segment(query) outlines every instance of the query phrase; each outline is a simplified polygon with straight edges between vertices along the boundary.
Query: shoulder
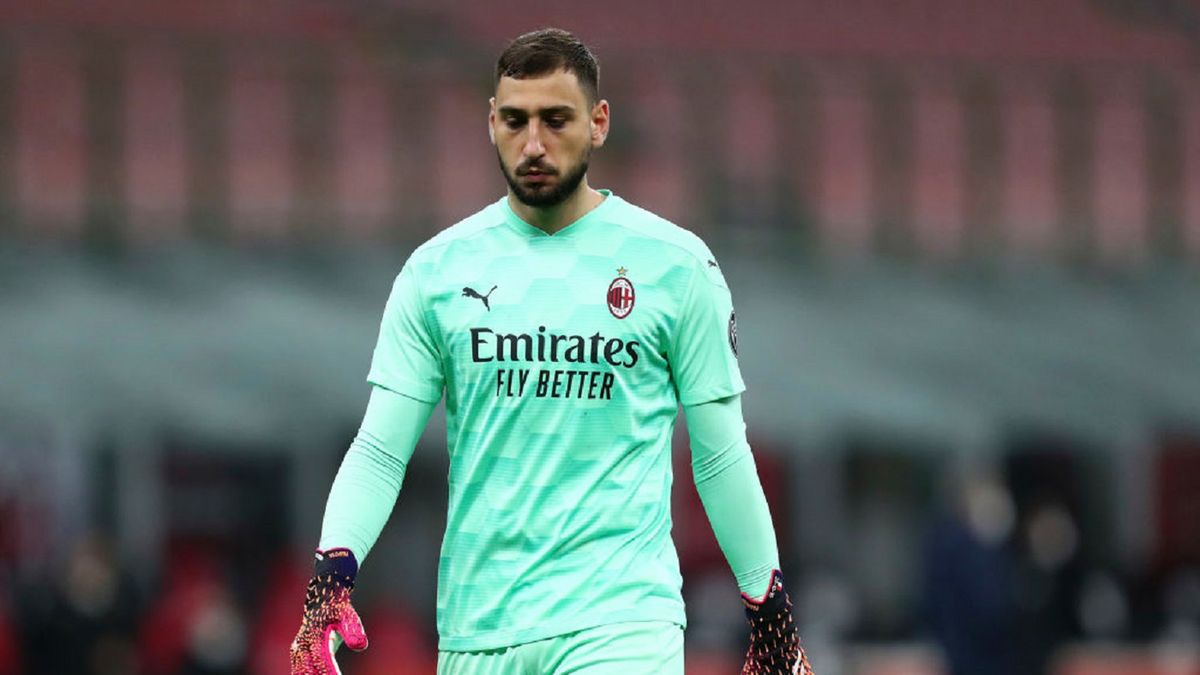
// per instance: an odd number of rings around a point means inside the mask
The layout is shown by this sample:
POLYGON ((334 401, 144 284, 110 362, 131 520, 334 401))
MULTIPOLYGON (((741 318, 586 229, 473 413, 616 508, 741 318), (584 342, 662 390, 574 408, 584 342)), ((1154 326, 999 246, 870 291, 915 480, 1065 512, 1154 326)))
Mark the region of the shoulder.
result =
POLYGON ((465 244, 476 240, 497 228, 503 227, 504 215, 498 201, 494 202, 460 221, 442 230, 413 250, 408 262, 436 264, 440 259, 459 245, 465 244))
POLYGON ((722 287, 727 286, 714 255, 708 245, 695 233, 664 218, 648 210, 620 199, 612 213, 613 224, 623 228, 637 238, 648 239, 658 243, 665 254, 672 259, 676 265, 694 270, 710 281, 722 287))
POLYGON ((695 233, 664 218, 646 209, 617 197, 617 203, 612 215, 614 223, 638 235, 655 240, 685 255, 699 265, 706 265, 707 261, 714 260, 712 252, 704 241, 695 233))

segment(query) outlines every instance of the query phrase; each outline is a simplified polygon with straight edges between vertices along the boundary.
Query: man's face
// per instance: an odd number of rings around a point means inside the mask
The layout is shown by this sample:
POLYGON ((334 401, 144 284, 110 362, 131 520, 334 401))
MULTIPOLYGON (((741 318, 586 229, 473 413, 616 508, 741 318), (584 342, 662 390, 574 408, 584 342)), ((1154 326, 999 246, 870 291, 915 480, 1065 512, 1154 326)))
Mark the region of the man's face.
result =
POLYGON ((554 206, 562 202, 575 192, 586 173, 591 150, 602 146, 608 131, 608 105, 603 100, 591 106, 575 75, 563 69, 539 77, 520 79, 501 77, 492 101, 489 116, 490 132, 504 176, 517 199, 523 204, 534 207, 554 206))

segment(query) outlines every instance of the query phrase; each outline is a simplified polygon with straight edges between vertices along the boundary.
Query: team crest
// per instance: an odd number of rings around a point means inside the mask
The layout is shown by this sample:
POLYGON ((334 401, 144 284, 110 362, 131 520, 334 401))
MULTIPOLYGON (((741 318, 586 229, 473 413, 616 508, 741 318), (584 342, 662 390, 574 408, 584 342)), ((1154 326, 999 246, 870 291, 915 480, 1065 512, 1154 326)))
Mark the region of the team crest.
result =
POLYGON ((627 269, 621 266, 618 270, 619 276, 611 282, 606 296, 608 307, 613 316, 619 319, 623 319, 631 313, 635 303, 635 292, 632 282, 625 275, 627 269))

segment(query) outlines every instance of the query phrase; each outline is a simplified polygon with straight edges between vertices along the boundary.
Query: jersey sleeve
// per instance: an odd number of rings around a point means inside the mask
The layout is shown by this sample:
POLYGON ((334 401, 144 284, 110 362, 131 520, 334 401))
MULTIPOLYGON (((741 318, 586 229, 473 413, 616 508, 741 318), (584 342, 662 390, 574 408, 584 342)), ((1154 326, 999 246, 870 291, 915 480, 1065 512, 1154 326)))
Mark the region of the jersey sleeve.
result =
POLYGON ((409 461, 436 404, 401 395, 380 387, 373 387, 360 429, 343 458, 327 499, 319 546, 323 550, 338 547, 350 547, 361 566, 376 542, 392 511, 401 488, 409 461))
POLYGON ((777 541, 773 522, 745 431, 740 396, 684 407, 692 452, 692 466, 695 485, 715 535, 742 592, 752 598, 761 597, 769 586, 772 571, 780 569, 777 541))
POLYGON ((386 305, 368 377, 370 383, 421 401, 436 403, 442 396, 444 378, 437 340, 429 329, 415 266, 410 259, 397 277, 386 305))
POLYGON ((736 326, 730 291, 719 270, 711 262, 706 270, 699 262, 694 269, 681 306, 668 356, 679 400, 682 405, 694 405, 742 393, 745 388, 736 358, 736 326))

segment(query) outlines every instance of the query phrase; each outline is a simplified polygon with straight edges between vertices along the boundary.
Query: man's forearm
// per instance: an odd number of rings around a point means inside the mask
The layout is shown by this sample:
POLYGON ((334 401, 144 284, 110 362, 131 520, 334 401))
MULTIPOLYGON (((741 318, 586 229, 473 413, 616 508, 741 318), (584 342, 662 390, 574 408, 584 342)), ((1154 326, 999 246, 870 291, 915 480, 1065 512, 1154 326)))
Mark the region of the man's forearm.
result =
POLYGON ((376 541, 392 510, 400 490, 408 463, 435 405, 416 400, 379 387, 374 387, 359 431, 346 454, 335 478, 327 500, 319 546, 322 550, 339 547, 349 548, 361 564, 376 541))
POLYGON ((753 599, 766 593, 772 570, 779 569, 779 558, 774 527, 746 436, 739 395, 717 401, 685 407, 693 458, 693 475, 698 492, 717 540, 734 574, 741 591, 753 599))

